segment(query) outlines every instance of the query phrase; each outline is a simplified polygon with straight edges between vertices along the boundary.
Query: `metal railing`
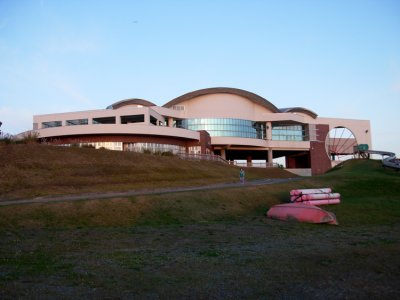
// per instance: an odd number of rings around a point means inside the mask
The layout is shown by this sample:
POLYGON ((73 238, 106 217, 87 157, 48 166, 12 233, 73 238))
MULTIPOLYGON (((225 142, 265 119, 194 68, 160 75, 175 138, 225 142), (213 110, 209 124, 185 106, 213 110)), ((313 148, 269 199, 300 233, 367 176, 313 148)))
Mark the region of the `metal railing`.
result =
POLYGON ((236 166, 243 167, 264 168, 275 168, 279 167, 279 164, 277 163, 256 162, 253 162, 249 164, 246 162, 241 162, 233 161, 228 163, 233 164, 236 166))
POLYGON ((211 154, 193 154, 182 152, 175 154, 182 159, 186 160, 190 160, 201 161, 199 160, 211 161, 220 162, 228 164, 229 162, 221 157, 222 156, 211 154))

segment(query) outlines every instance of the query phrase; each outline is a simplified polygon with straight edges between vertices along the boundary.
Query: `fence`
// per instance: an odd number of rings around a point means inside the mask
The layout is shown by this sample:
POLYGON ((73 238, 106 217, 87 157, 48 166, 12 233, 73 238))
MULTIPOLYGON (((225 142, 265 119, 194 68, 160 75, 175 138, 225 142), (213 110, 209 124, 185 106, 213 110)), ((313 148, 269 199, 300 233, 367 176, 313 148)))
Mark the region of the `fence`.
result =
POLYGON ((208 154, 191 154, 183 152, 179 152, 181 153, 175 154, 182 159, 187 160, 192 160, 201 161, 199 160, 211 161, 220 162, 228 164, 229 162, 218 155, 208 154))
POLYGON ((229 161, 224 159, 220 156, 219 155, 207 154, 191 154, 183 152, 178 152, 180 153, 175 154, 182 159, 187 160, 194 160, 198 161, 202 160, 220 162, 240 167, 266 168, 276 168, 280 166, 278 163, 272 163, 272 164, 264 162, 253 162, 250 164, 246 163, 248 162, 229 161))
POLYGON ((233 161, 228 163, 233 164, 236 166, 243 167, 264 168, 275 168, 279 167, 279 164, 277 163, 256 162, 250 162, 252 163, 243 162, 233 161))

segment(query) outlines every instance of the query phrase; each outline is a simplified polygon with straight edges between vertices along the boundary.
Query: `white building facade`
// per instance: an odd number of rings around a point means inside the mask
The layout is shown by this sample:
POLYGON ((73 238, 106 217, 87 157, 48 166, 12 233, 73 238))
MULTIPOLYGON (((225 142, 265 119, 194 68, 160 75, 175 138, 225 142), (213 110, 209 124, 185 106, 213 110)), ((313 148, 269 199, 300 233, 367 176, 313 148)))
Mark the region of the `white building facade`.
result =
POLYGON ((228 161, 245 160, 250 167, 254 161, 264 160, 267 166, 271 166, 274 158, 284 157, 288 169, 308 170, 309 174, 321 174, 331 168, 335 157, 352 154, 356 145, 367 144, 371 150, 371 129, 369 120, 358 120, 334 118, 322 118, 309 109, 298 107, 280 109, 264 98, 248 91, 231 88, 209 88, 191 92, 176 98, 162 106, 158 106, 149 101, 140 99, 128 99, 117 102, 104 109, 76 112, 35 115, 33 119, 33 129, 39 133, 39 142, 60 145, 86 144, 115 150, 132 151, 141 151, 145 150, 161 152, 215 154, 228 161), (341 129, 341 136, 332 136, 333 129, 341 129))

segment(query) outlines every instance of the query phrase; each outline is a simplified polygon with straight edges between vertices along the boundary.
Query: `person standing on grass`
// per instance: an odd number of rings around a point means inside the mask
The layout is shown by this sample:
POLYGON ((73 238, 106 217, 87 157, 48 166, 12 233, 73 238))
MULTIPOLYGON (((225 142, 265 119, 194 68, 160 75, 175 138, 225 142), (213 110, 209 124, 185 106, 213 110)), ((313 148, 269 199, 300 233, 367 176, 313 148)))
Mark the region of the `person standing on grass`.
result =
POLYGON ((243 185, 245 178, 245 172, 241 167, 239 174, 240 181, 243 185))

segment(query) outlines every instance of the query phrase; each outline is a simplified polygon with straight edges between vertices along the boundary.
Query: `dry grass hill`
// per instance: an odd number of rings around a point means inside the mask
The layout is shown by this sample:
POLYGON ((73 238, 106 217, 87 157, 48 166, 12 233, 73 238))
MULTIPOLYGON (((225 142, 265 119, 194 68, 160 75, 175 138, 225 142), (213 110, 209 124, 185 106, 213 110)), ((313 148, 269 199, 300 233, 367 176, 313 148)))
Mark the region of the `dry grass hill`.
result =
MULTIPOLYGON (((275 185, 251 186, 242 185, 221 189, 121 197, 116 198, 0 206, 0 299, 330 299, 400 299, 400 173, 382 167, 379 161, 352 160, 324 175, 275 185), (271 205, 288 201, 290 188, 330 187, 342 195, 342 204, 323 207, 335 213, 339 222, 339 226, 285 222, 266 218, 265 213, 271 205)), ((36 145, 0 145, 0 199, 103 191, 207 184, 238 181, 238 168, 221 164, 183 161, 177 158, 89 149, 62 148, 36 145)), ((279 169, 246 169, 249 179, 293 176, 279 169)))
MULTIPOLYGON (((146 189, 185 186, 193 186, 217 183, 238 181, 238 168, 220 163, 201 161, 186 161, 174 156, 163 156, 138 153, 103 150, 97 150, 90 148, 72 148, 41 145, 10 144, 0 146, 0 199, 28 198, 49 195, 72 194, 91 192, 119 191, 137 189, 146 189)), ((247 169, 246 179, 269 178, 279 178, 294 177, 294 175, 283 170, 274 168, 275 169, 247 169)))

